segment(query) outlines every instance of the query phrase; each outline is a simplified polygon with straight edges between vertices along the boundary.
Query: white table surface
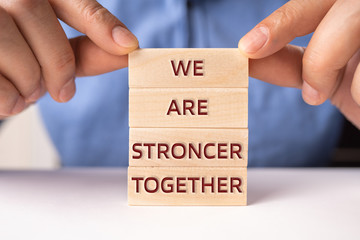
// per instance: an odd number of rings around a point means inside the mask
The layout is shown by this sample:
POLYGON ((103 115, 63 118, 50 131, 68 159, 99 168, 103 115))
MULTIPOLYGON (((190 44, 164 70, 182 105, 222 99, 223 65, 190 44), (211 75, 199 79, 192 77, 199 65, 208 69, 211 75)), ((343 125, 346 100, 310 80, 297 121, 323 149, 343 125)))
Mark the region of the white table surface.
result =
POLYGON ((141 239, 296 239, 335 239, 339 240, 360 239, 360 169, 248 169, 248 206, 242 207, 129 207, 127 204, 126 169, 64 169, 59 171, 47 172, 14 172, 0 171, 0 240, 25 239, 72 239, 76 240, 141 239))

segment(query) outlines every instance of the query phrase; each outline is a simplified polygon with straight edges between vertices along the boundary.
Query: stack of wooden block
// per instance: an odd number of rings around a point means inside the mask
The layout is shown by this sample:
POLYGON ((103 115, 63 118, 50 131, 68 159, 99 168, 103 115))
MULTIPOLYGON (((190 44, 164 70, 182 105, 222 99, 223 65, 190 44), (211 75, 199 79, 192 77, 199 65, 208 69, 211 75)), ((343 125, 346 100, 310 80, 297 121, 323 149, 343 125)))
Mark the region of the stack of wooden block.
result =
POLYGON ((237 49, 143 49, 135 51, 129 55, 129 159, 128 180, 128 201, 130 205, 246 205, 247 193, 248 127, 248 59, 242 55, 237 49))

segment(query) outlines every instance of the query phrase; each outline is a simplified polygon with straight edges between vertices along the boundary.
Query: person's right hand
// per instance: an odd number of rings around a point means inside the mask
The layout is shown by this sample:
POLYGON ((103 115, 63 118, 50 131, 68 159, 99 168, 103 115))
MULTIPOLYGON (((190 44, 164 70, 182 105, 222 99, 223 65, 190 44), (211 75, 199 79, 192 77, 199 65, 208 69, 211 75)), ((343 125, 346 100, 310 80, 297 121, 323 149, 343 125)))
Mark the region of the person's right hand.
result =
POLYGON ((240 50, 250 58, 250 75, 261 80, 284 87, 294 87, 302 89, 303 100, 311 105, 319 105, 328 99, 340 110, 347 119, 360 129, 360 0, 291 0, 271 14, 240 40, 239 45, 240 50), (287 44, 296 37, 305 35, 313 32, 309 45, 305 48, 287 44))
POLYGON ((138 47, 138 40, 116 17, 94 0, 0 0, 0 118, 4 118, 18 113, 25 109, 29 104, 36 101, 48 90, 53 99, 59 102, 65 102, 71 99, 75 92, 75 76, 95 75, 119 69, 127 66, 127 54, 138 47), (59 22, 58 18, 85 35, 80 37, 68 40, 59 22))

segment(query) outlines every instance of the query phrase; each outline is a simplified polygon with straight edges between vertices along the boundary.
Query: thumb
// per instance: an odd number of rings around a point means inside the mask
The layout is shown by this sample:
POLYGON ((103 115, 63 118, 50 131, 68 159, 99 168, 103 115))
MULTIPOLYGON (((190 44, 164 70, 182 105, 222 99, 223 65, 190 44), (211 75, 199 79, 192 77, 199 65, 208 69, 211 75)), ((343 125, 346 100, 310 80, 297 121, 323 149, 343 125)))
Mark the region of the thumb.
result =
POLYGON ((83 76, 90 76, 97 75, 109 72, 123 68, 128 66, 128 55, 116 55, 110 54, 97 46, 86 36, 81 36, 69 40, 75 54, 76 62, 76 76, 80 77, 83 76))
POLYGON ((239 42, 239 48, 247 57, 256 59, 269 56, 281 49, 294 39, 294 38, 308 34, 314 31, 323 18, 336 0, 321 0, 317 1, 309 0, 291 0, 271 14, 243 37, 239 42))
POLYGON ((74 0, 70 1, 58 0, 50 0, 51 5, 59 18, 66 23, 80 32, 88 36, 90 40, 96 44, 99 47, 110 54, 117 55, 125 55, 137 48, 138 48, 138 39, 129 31, 125 25, 95 0, 74 0))

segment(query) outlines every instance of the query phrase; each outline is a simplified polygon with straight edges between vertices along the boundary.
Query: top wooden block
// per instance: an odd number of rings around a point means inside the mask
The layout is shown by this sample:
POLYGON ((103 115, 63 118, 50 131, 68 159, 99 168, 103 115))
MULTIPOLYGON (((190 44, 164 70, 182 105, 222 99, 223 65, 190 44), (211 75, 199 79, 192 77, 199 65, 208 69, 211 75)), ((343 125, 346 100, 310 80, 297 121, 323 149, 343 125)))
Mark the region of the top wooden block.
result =
POLYGON ((129 88, 205 88, 225 88, 229 87, 234 88, 248 88, 248 59, 240 53, 238 49, 160 49, 139 49, 129 54, 129 88))

